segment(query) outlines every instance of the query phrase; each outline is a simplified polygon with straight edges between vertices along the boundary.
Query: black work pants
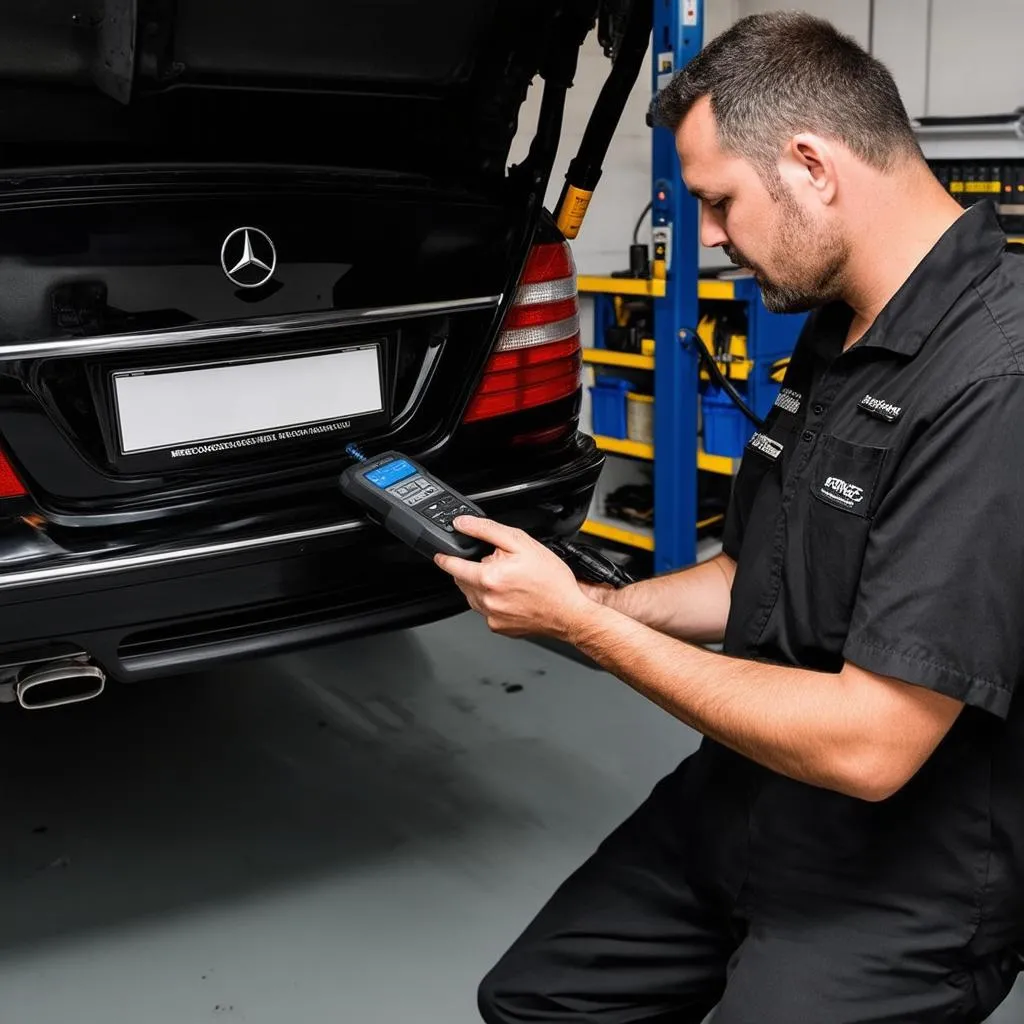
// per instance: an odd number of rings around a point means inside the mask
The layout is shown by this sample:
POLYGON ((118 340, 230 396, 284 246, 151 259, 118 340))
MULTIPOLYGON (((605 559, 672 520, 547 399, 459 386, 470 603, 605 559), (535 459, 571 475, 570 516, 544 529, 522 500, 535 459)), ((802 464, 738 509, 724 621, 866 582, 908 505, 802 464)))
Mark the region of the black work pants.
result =
POLYGON ((879 899, 871 920, 848 921, 819 905, 776 917, 739 910, 690 869, 695 858, 687 821, 681 819, 678 795, 682 768, 661 782, 640 809, 612 834, 561 887, 479 987, 479 1007, 486 1024, 699 1024, 716 1005, 715 1024, 960 1024, 984 1021, 1008 994, 1020 966, 1012 951, 973 957, 965 950, 936 948, 934 936, 917 934, 879 899))

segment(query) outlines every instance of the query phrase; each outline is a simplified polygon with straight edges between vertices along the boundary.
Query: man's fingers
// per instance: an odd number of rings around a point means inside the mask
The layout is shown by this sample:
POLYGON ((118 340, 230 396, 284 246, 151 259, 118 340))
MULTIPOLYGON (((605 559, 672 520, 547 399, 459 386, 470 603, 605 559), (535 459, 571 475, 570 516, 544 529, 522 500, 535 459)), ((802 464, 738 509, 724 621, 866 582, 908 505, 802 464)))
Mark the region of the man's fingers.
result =
POLYGON ((522 535, 520 531, 492 520, 476 516, 463 515, 455 519, 452 525, 459 532, 471 537, 479 539, 491 544, 495 547, 513 553, 522 547, 522 535))
POLYGON ((457 583, 472 586, 480 586, 483 568, 479 563, 440 553, 434 556, 435 563, 444 571, 451 575, 457 583))

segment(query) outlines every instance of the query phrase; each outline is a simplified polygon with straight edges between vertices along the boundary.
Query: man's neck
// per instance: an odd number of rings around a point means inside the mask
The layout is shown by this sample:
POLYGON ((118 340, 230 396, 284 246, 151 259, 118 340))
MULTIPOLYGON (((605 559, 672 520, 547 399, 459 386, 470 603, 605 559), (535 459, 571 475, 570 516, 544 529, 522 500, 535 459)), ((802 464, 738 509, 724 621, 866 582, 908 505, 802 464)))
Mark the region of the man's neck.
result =
POLYGON ((852 245, 853 255, 848 265, 843 297, 854 313, 846 340, 846 349, 858 340, 870 327, 881 311, 902 286, 943 235, 964 211, 930 175, 914 175, 902 184, 894 181, 883 197, 881 206, 872 202, 873 216, 871 222, 862 224, 852 245), (915 193, 921 197, 915 202, 907 199, 915 193))

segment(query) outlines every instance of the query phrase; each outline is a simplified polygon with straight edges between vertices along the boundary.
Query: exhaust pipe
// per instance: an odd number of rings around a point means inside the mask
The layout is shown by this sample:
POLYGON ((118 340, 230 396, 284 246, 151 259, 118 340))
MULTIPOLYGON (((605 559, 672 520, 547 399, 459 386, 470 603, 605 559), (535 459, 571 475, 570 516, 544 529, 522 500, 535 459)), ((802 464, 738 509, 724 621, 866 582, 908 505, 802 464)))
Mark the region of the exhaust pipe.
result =
POLYGON ((104 671, 98 666, 82 662, 62 662, 32 671, 17 681, 14 687, 15 696, 20 706, 27 710, 47 709, 90 700, 99 696, 103 692, 106 679, 104 671))

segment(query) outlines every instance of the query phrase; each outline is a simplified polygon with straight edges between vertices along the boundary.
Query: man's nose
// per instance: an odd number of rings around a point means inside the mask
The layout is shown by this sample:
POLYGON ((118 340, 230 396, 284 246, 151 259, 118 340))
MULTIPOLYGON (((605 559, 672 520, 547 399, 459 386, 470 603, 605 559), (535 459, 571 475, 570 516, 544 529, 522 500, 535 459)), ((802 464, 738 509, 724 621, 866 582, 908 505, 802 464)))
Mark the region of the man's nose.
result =
POLYGON ((700 238, 702 245, 709 248, 722 246, 728 243, 729 239, 727 234, 722 227, 717 216, 714 211, 708 208, 707 204, 700 202, 700 238))

